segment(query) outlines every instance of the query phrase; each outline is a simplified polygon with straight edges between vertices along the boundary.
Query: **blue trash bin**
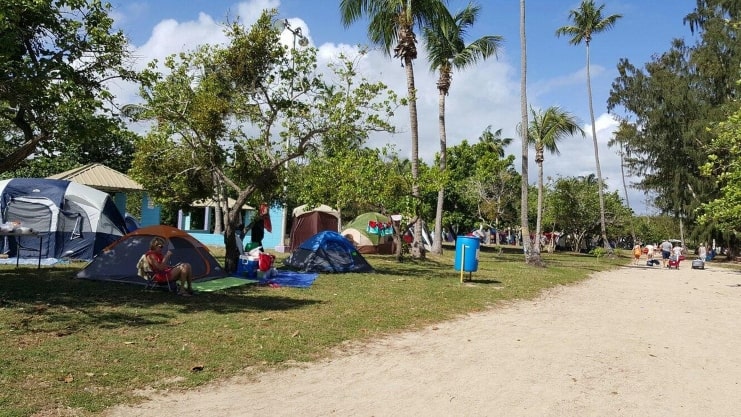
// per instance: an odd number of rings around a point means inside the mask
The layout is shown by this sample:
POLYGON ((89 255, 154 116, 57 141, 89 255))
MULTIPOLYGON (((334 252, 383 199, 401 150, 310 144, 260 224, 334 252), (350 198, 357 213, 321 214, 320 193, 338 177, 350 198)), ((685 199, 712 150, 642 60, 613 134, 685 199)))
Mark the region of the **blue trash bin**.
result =
POLYGON ((477 271, 479 257, 480 241, 478 237, 466 236, 458 236, 456 240, 456 247, 454 269, 460 272, 462 267, 464 272, 473 272, 477 271))

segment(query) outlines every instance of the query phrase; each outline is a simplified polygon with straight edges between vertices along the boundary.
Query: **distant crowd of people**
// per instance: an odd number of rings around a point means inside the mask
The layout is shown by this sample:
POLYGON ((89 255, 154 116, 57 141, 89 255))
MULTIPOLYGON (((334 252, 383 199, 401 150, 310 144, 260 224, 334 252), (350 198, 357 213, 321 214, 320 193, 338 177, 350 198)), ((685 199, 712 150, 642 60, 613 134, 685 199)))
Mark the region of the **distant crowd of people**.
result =
MULTIPOLYGON (((646 255, 647 265, 657 265, 661 263, 663 267, 669 266, 670 262, 685 259, 689 253, 688 249, 678 241, 671 241, 667 239, 658 244, 649 243, 644 246, 639 242, 634 245, 633 250, 634 265, 638 265, 641 261, 642 254, 646 255), (656 259, 660 254, 660 261, 656 259)), ((701 243, 695 251, 697 258, 704 261, 708 261, 714 258, 716 254, 715 247, 709 251, 704 243, 701 243)))

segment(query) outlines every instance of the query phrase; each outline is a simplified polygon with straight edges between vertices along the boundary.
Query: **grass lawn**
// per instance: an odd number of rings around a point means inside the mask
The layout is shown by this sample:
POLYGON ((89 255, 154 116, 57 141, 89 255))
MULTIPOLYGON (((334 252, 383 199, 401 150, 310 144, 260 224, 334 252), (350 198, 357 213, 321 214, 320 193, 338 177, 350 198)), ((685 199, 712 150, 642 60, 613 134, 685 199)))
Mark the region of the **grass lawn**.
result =
POLYGON ((424 261, 395 262, 392 257, 365 256, 376 271, 371 274, 322 274, 309 289, 244 286, 217 292, 184 297, 132 285, 91 282, 72 278, 81 265, 40 269, 0 265, 0 407, 0 416, 28 416, 38 412, 91 416, 115 404, 141 401, 135 390, 186 389, 225 377, 255 373, 291 362, 311 361, 326 356, 344 342, 367 340, 403 330, 413 329, 471 312, 491 308, 501 301, 536 297, 543 289, 580 281, 592 273, 628 263, 627 255, 611 259, 575 254, 544 254, 546 269, 525 266, 522 254, 482 247, 478 271, 472 274, 472 280, 460 284, 460 274, 452 269, 454 249, 450 246, 442 257, 430 256, 424 261))

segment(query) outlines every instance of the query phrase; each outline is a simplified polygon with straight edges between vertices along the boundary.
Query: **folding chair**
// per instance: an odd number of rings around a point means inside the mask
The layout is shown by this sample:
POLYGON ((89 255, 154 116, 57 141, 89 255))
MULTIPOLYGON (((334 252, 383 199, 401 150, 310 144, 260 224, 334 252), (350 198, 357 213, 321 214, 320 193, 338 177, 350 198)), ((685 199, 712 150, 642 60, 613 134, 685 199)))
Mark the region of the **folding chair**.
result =
POLYGON ((170 292, 177 292, 177 281, 158 282, 154 279, 155 273, 152 268, 147 257, 144 253, 139 259, 137 263, 137 274, 146 281, 146 289, 150 289, 161 288, 166 286, 170 292))

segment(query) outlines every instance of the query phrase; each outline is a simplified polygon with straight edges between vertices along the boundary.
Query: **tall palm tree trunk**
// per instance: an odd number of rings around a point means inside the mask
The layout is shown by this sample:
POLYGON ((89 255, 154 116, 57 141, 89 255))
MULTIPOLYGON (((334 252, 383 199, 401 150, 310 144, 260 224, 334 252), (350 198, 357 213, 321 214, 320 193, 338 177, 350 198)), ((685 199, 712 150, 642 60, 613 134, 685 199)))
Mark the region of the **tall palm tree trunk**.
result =
POLYGON ((419 140, 415 82, 412 59, 407 56, 404 59, 407 81, 407 87, 409 99, 410 125, 412 138, 411 160, 412 182, 412 195, 414 202, 414 213, 416 220, 414 227, 414 240, 411 250, 412 257, 421 259, 425 257, 425 252, 424 243, 422 240, 422 222, 420 210, 421 202, 421 198, 419 184, 419 158, 418 154, 419 140))
POLYGON ((522 118, 521 123, 521 134, 522 146, 521 169, 522 173, 521 186, 521 229, 523 250, 525 254, 525 261, 529 264, 541 265, 540 254, 535 249, 531 243, 528 221, 528 153, 529 146, 528 139, 528 117, 527 94, 527 61, 526 34, 525 23, 526 19, 525 8, 525 0, 520 0, 520 35, 521 57, 521 114, 522 118))
POLYGON ((535 241, 533 244, 533 246, 537 247, 539 253, 541 247, 540 246, 541 239, 540 239, 542 227, 543 199, 544 190, 543 179, 543 163, 544 162, 540 161, 536 164, 538 165, 538 184, 537 207, 536 225, 535 236, 535 241))
POLYGON ((586 57, 587 63, 586 67, 587 73, 587 88, 592 134, 596 167, 596 171, 598 180, 598 191, 600 210, 600 218, 601 236, 603 240, 603 245, 609 252, 613 252, 611 246, 607 238, 606 231, 605 208, 603 185, 604 185, 602 177, 600 163, 594 113, 593 106, 590 69, 590 51, 589 42, 586 45, 586 57))
MULTIPOLYGON (((440 90, 439 97, 439 112, 438 119, 439 123, 440 145, 440 155, 439 168, 441 173, 444 173, 446 169, 446 136, 445 113, 445 93, 440 90)), ((442 219, 444 199, 444 185, 441 185, 438 191, 435 221, 435 230, 432 248, 432 252, 436 254, 442 254, 442 219)))

